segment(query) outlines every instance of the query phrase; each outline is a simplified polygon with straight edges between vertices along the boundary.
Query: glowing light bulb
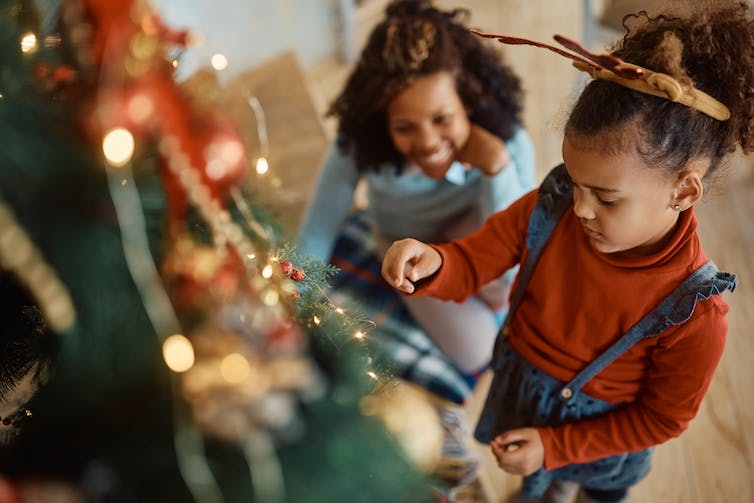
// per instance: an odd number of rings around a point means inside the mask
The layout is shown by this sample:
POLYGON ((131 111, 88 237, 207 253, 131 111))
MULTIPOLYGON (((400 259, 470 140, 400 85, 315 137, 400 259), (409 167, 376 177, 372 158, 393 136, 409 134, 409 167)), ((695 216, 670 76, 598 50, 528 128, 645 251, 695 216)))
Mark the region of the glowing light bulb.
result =
POLYGON ((342 308, 338 307, 335 310, 335 312, 342 315, 343 313, 344 315, 344 310, 342 308))
POLYGON ((211 58, 211 66, 216 70, 220 71, 225 69, 228 65, 228 61, 226 56, 220 53, 215 53, 211 58))
POLYGON ((368 370, 367 375, 376 381, 380 379, 379 378, 374 372, 368 370))
POLYGON ((313 321, 315 325, 320 325, 321 321, 319 317, 315 315, 314 317, 313 315, 312 321, 313 321))
POLYGON ((269 165, 267 160, 263 157, 259 157, 257 160, 256 165, 256 170, 258 174, 262 175, 268 172, 269 168, 269 165))
POLYGON ((21 44, 21 49, 23 53, 29 53, 35 51, 37 48, 37 38, 35 34, 30 31, 22 36, 20 46, 21 44))
POLYGON ((184 336, 180 334, 175 334, 168 337, 164 342, 162 348, 163 358, 169 368, 175 372, 184 372, 188 370, 194 365, 195 357, 193 347, 190 341, 184 336))
POLYGON ((358 331, 354 333, 354 338, 361 340, 362 339, 366 336, 365 335, 362 331, 358 331))
POLYGON ((106 158, 111 165, 115 167, 121 167, 128 163, 133 155, 135 144, 133 136, 130 131, 122 127, 118 127, 112 129, 105 134, 102 145, 103 151, 106 158))
POLYGON ((242 355, 238 353, 231 353, 223 359, 220 365, 220 370, 223 377, 226 381, 232 384, 237 384, 243 382, 250 375, 251 369, 247 359, 242 355))
POLYGON ((261 297, 263 303, 267 306, 273 306, 279 303, 279 294, 276 290, 270 289, 264 292, 261 297))
POLYGON ((273 269, 271 264, 268 264, 263 268, 262 273, 262 277, 266 279, 272 278, 271 277, 273 273, 273 269))

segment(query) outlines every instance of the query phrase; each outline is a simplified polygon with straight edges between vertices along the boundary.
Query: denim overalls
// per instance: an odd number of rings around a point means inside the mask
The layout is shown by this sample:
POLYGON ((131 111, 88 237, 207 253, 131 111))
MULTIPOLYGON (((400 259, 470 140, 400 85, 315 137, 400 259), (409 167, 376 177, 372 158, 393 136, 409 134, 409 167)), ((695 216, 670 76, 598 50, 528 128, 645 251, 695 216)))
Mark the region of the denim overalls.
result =
MULTIPOLYGON (((602 414, 619 406, 589 396, 580 391, 583 385, 628 349, 645 337, 655 337, 669 326, 683 323, 691 317, 697 302, 735 288, 735 276, 718 271, 715 265, 710 261, 693 273, 650 312, 604 352, 567 383, 554 379, 527 362, 510 346, 506 336, 510 319, 520 303, 539 256, 555 226, 572 204, 572 184, 563 164, 551 171, 539 188, 539 199, 530 218, 526 245, 530 254, 521 269, 517 287, 513 294, 509 313, 497 339, 492 362, 494 377, 475 432, 476 440, 487 444, 505 430, 526 427, 555 426, 602 414)), ((602 490, 624 489, 636 484, 649 472, 651 449, 607 457, 585 464, 573 464, 549 471, 541 469, 524 479, 523 494, 532 499, 540 498, 553 479, 573 481, 590 488, 602 490)))

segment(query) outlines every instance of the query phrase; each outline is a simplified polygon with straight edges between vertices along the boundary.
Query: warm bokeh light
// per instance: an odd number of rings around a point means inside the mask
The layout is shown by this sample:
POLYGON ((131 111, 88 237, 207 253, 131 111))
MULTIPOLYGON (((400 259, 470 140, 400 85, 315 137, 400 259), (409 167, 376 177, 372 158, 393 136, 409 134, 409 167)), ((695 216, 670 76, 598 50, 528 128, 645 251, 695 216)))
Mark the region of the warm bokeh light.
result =
POLYGON ((378 375, 371 371, 368 371, 367 374, 368 376, 377 381, 379 379, 378 375))
POLYGON ((44 46, 47 48, 51 48, 59 46, 63 40, 59 34, 49 34, 44 39, 44 46))
POLYGON ((211 56, 211 65, 214 69, 219 71, 225 69, 228 65, 228 61, 225 55, 218 53, 211 56))
POLYGON ((128 163, 133 156, 135 144, 133 136, 130 131, 121 127, 117 127, 107 132, 103 140, 102 146, 105 157, 112 166, 121 167, 128 163))
POLYGON ((262 293, 261 299, 263 303, 267 306, 273 306, 279 303, 279 293, 275 290, 269 289, 262 293))
POLYGON ((191 343, 185 336, 179 334, 175 334, 168 337, 164 342, 162 347, 163 357, 168 367, 175 372, 184 372, 190 369, 194 364, 195 359, 193 347, 191 343))
POLYGON ((319 317, 315 315, 314 317, 313 315, 312 321, 313 321, 315 325, 320 325, 321 321, 319 317))
POLYGON ((151 116, 154 111, 154 104, 151 98, 144 94, 137 94, 130 99, 128 106, 128 115, 130 119, 137 123, 143 123, 151 116))
POLYGON ((361 331, 360 330, 354 333, 354 338, 362 340, 365 336, 365 334, 361 331))
POLYGON ((236 140, 230 139, 220 139, 211 143, 205 150, 205 157, 207 160, 206 171, 208 176, 214 180, 219 180, 225 177, 234 171, 244 158, 244 148, 242 143, 236 140))
POLYGON ((29 53, 35 51, 37 48, 37 38, 35 34, 31 32, 27 32, 29 33, 24 34, 21 40, 21 49, 23 53, 29 53))
POLYGON ((261 157, 257 159, 256 165, 256 169, 257 173, 261 175, 267 173, 269 169, 269 165, 267 160, 263 157, 261 157))
POLYGON ((273 268, 271 264, 268 264, 263 268, 262 273, 262 277, 266 279, 272 278, 271 277, 273 273, 273 268))
POLYGON ((238 353, 231 353, 223 359, 220 365, 220 370, 223 377, 226 381, 232 384, 237 384, 243 382, 250 374, 250 366, 246 358, 242 355, 238 353))

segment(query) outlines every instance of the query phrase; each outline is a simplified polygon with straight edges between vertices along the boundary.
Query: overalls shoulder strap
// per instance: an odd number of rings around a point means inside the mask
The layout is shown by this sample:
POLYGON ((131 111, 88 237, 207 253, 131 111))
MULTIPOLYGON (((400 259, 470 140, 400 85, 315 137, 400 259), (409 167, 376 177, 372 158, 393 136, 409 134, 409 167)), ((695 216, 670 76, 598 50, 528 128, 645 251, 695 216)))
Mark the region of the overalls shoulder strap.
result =
POLYGON ((501 342, 507 336, 507 328, 522 299, 537 262, 552 232, 560 219, 570 207, 573 199, 572 188, 572 182, 563 163, 550 171, 543 181, 538 190, 538 198, 529 220, 526 240, 527 256, 519 271, 515 288, 511 298, 508 312, 504 322, 498 334, 493 352, 493 361, 496 361, 501 342))
POLYGON ((543 181, 538 190, 538 200, 530 217, 527 231, 526 246, 528 252, 526 261, 522 265, 518 276, 517 287, 512 296, 508 315, 504 327, 508 324, 509 319, 520 303, 540 255, 557 223, 570 207, 573 200, 572 183, 563 163, 550 171, 543 181))
POLYGON ((660 335, 664 330, 673 325, 679 325, 690 319, 698 302, 708 299, 714 295, 718 295, 727 290, 734 291, 736 284, 736 275, 719 271, 713 261, 708 261, 690 275, 651 311, 633 326, 619 339, 586 367, 561 389, 560 398, 569 402, 582 386, 640 340, 660 335))

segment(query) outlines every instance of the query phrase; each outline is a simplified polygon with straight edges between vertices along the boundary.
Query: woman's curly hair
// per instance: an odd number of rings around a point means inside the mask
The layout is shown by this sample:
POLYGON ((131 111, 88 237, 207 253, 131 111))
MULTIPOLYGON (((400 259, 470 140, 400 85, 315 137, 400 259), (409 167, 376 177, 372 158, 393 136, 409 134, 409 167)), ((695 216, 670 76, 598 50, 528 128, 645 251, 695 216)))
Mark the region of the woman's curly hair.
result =
POLYGON ((397 0, 387 6, 385 18, 374 28, 364 49, 342 92, 335 100, 327 114, 339 119, 338 146, 345 151, 353 150, 358 168, 362 172, 375 169, 382 164, 388 162, 401 166, 404 159, 394 146, 388 132, 386 110, 389 102, 414 79, 441 71, 448 71, 455 75, 457 93, 468 111, 470 120, 505 140, 509 139, 520 122, 522 93, 518 77, 502 61, 501 55, 485 45, 461 23, 468 14, 466 10, 441 11, 431 6, 429 0, 397 0))
POLYGON ((626 34, 613 50, 613 54, 628 62, 671 75, 683 85, 692 85, 717 99, 730 109, 731 117, 728 121, 719 121, 685 105, 638 92, 603 80, 594 80, 582 92, 566 124, 565 133, 569 138, 589 141, 599 134, 601 148, 617 150, 632 146, 650 163, 657 165, 672 174, 697 157, 712 160, 707 175, 712 173, 726 156, 740 146, 743 152, 754 151, 754 23, 747 18, 748 5, 743 2, 708 1, 697 10, 684 16, 668 14, 651 17, 644 11, 623 18, 626 34), (611 136, 615 141, 603 141, 611 136))

